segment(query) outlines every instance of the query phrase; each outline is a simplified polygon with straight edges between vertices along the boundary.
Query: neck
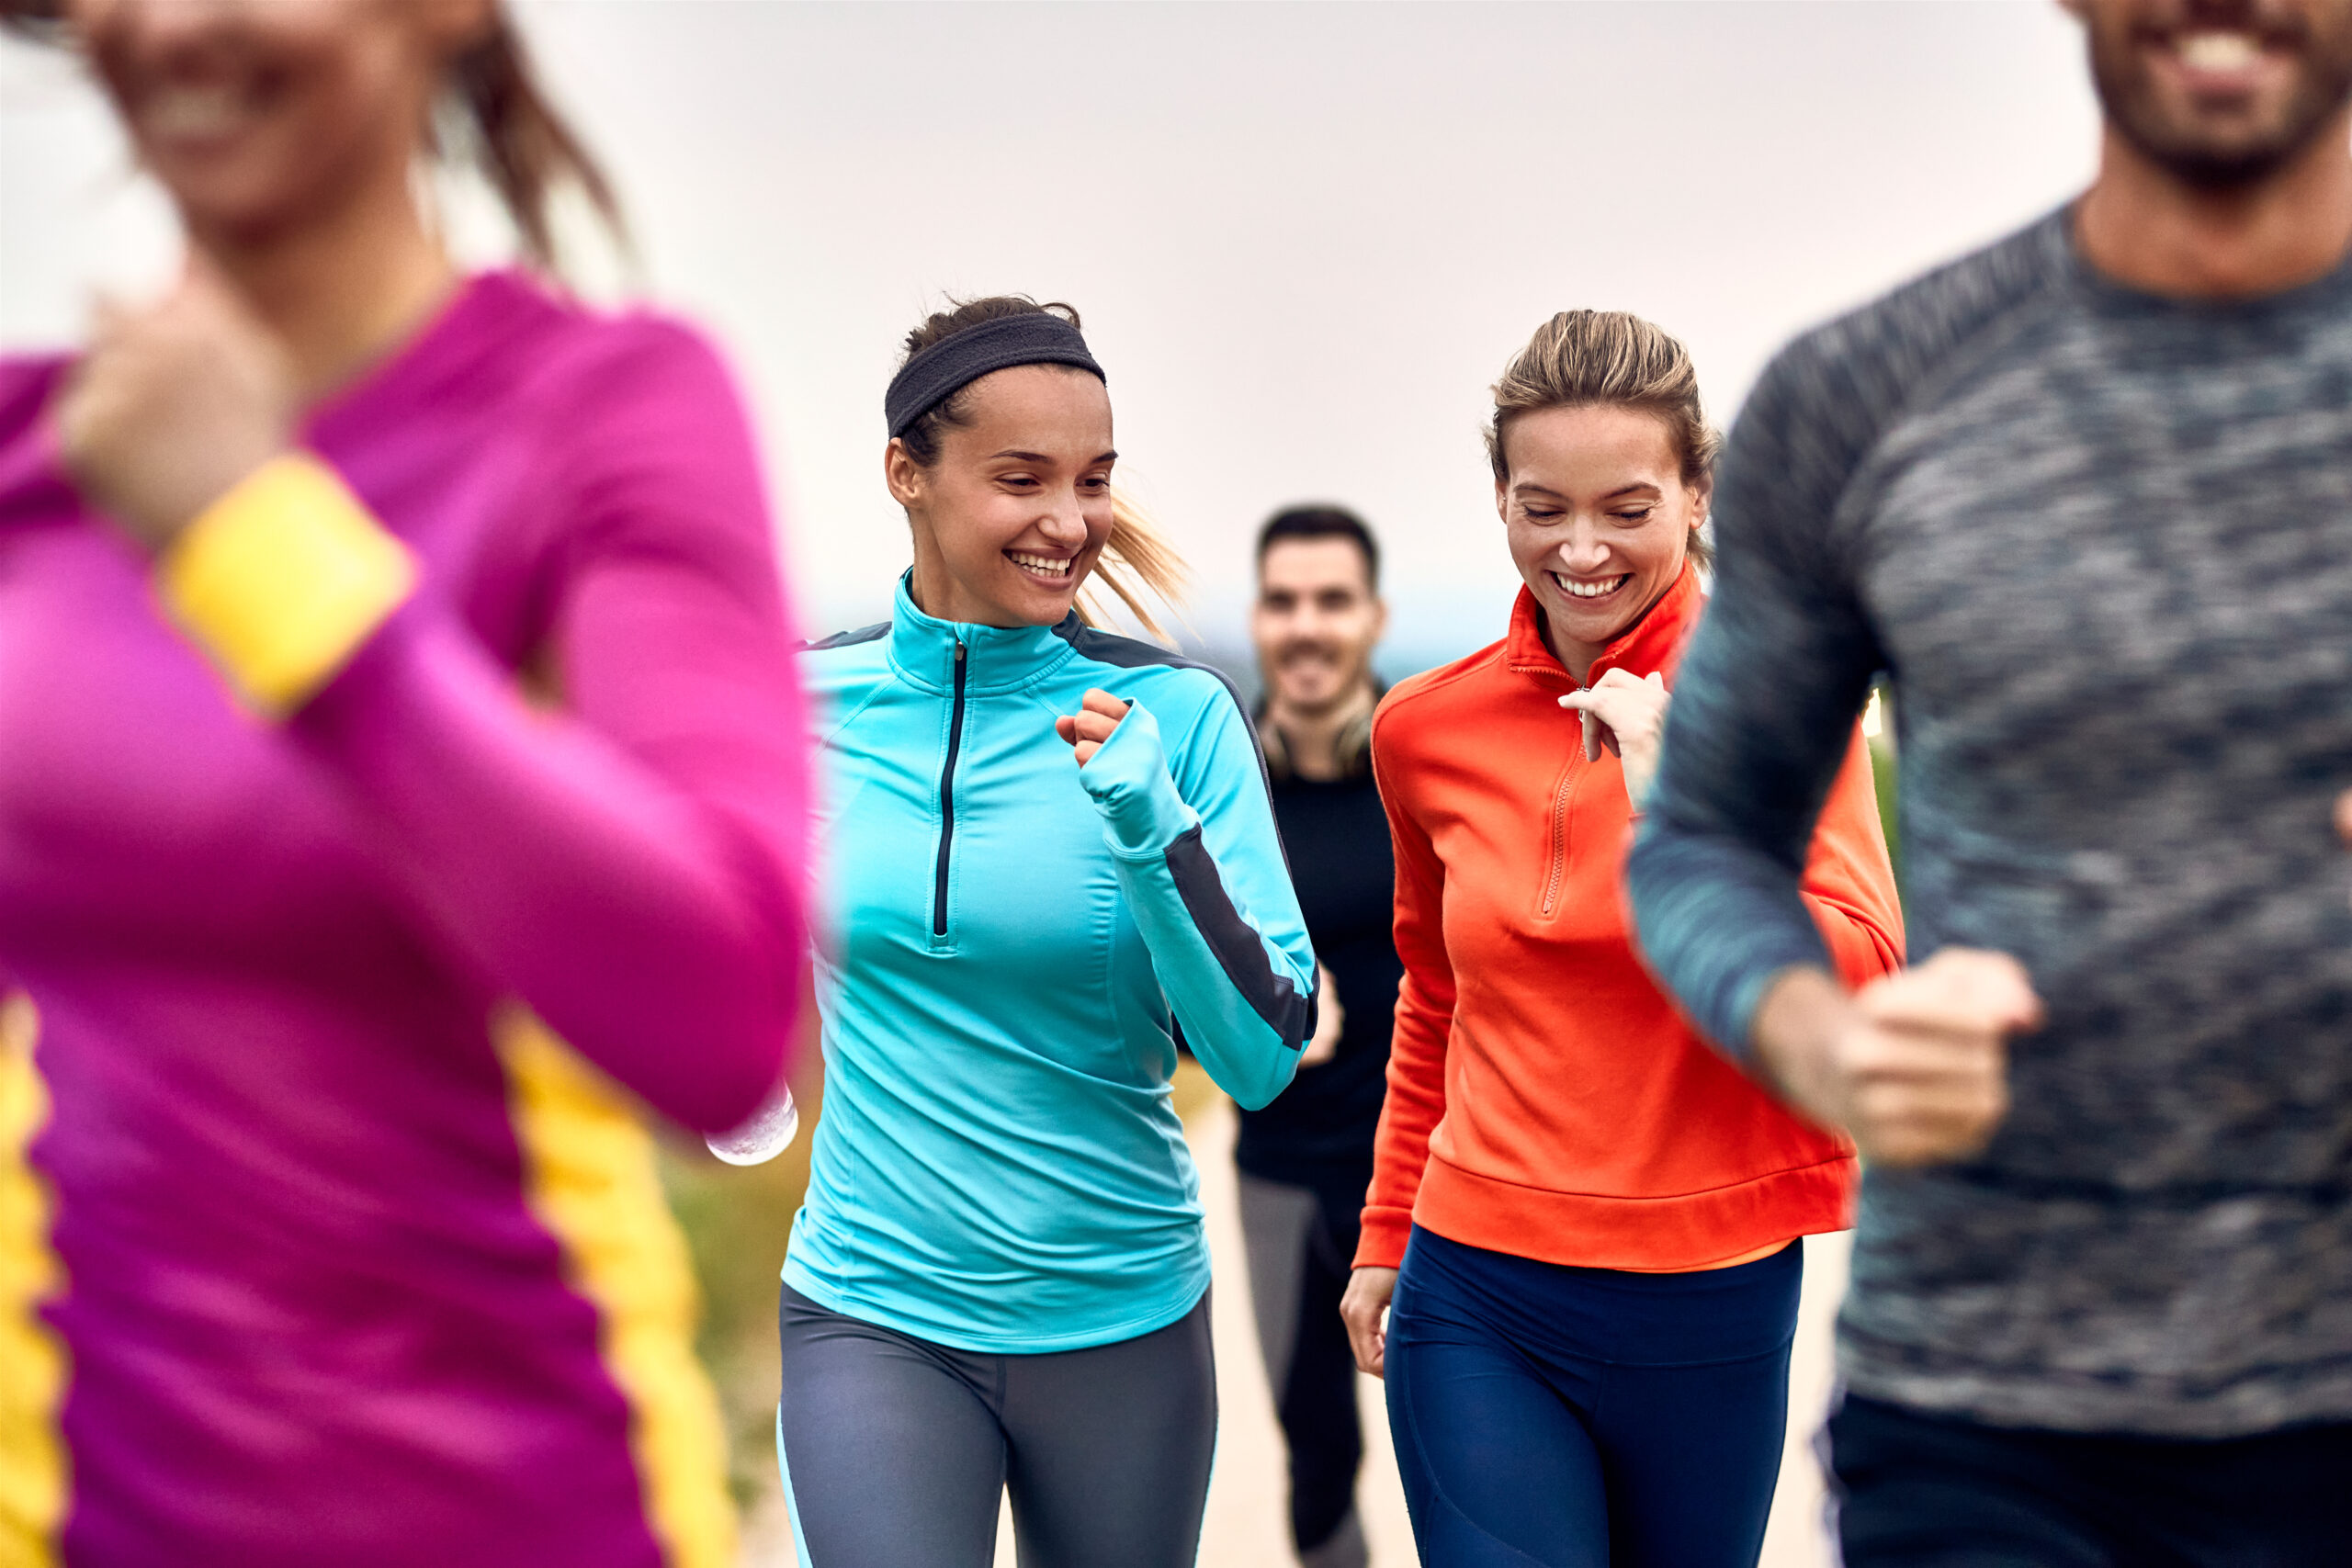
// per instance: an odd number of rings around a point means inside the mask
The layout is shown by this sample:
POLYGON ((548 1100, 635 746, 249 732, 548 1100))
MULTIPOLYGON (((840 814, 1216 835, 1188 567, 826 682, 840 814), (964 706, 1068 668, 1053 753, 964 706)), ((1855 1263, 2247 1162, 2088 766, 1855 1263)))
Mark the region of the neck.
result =
POLYGON ((1680 581, 1679 571, 1664 591, 1601 643, 1588 644, 1575 641, 1565 636, 1537 604, 1537 616, 1544 643, 1564 668, 1580 686, 1589 685, 1591 667, 1612 647, 1639 626, 1680 581))
POLYGON ((1342 731, 1374 707, 1376 694, 1368 677, 1338 701, 1324 707, 1311 709, 1290 705, 1274 694, 1269 696, 1266 714, 1268 723, 1281 732, 1293 771, 1300 777, 1316 781, 1329 781, 1340 776, 1337 742, 1342 731))
POLYGON ((1579 685, 1589 685, 1590 670, 1604 649, 1603 645, 1589 645, 1572 641, 1559 634, 1546 615, 1544 627, 1545 642, 1564 668, 1579 685))
POLYGON ((457 279, 453 265, 413 199, 403 168, 398 180, 373 180, 339 207, 263 234, 196 229, 190 242, 280 339, 293 365, 306 401, 314 400, 347 382, 399 347, 438 310, 457 279))
POLYGON ((2328 275, 2352 247, 2352 107, 2346 107, 2292 161, 2271 176, 2243 188, 2217 191, 2188 186, 2145 156, 2110 126, 2104 134, 2099 175, 2075 207, 2075 240, 2086 261, 2109 278, 2146 292, 2183 299, 2251 298, 2289 289, 2328 275))
POLYGON ((923 530, 919 527, 908 592, 917 610, 935 620, 1008 631, 1032 626, 1049 626, 1059 623, 1068 609, 1047 620, 1033 622, 1011 615, 967 592, 929 545, 923 530))

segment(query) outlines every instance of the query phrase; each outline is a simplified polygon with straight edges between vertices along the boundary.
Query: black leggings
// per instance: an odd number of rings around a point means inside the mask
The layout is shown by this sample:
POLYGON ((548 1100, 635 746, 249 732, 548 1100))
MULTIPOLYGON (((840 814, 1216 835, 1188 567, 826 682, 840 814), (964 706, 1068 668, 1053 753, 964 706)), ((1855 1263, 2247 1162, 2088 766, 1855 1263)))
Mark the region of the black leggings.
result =
POLYGON ((1306 1568, 1363 1568, 1368 1552, 1354 1505, 1354 1491, 1363 1451, 1353 1357, 1339 1306, 1350 1276, 1365 1179, 1336 1179, 1317 1188, 1269 1179, 1239 1172, 1239 1206, 1259 1337, 1288 1452, 1292 1540, 1306 1568))
POLYGON ((782 1394, 778 1417, 778 1455, 802 1568, 990 1568, 1001 1495, 1009 1490, 1021 1568, 1192 1568, 1196 1555, 1215 1443, 1216 1411, 1208 1296, 1175 1323, 1133 1339, 1072 1351, 1021 1355, 957 1350, 827 1310, 785 1285, 781 1296, 782 1394))
POLYGON ((1830 1454, 1841 1499, 1837 1511, 1844 1563, 1856 1568, 2335 1568, 2352 1560, 2352 1424, 2309 1426, 2229 1439, 2200 1440, 2002 1428, 1849 1394, 1828 1423, 1830 1454))

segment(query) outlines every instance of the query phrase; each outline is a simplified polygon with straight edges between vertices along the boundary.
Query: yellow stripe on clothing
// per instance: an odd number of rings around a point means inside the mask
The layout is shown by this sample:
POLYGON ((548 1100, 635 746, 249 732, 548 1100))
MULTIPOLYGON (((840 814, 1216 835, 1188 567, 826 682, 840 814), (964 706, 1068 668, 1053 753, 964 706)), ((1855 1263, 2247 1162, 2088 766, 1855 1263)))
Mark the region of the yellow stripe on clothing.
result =
POLYGON ((290 454, 264 464, 205 510, 168 547, 155 568, 158 591, 174 619, 219 668, 250 708, 277 718, 300 706, 334 674, 389 615, 415 591, 418 569, 407 547, 380 526, 330 467, 312 457, 290 454))
POLYGON ((497 1027, 532 1206, 563 1247, 570 1279, 600 1311, 605 1362, 632 1408, 632 1446, 651 1525, 672 1568, 734 1568, 738 1524, 727 1487, 728 1445, 716 1393, 691 1347, 700 1306, 685 1246, 661 1189, 651 1140, 624 1095, 529 1015, 518 1010, 503 1016, 497 1027))
POLYGON ((36 1314, 37 1304, 59 1286, 62 1277, 48 1244, 48 1196, 26 1158, 27 1146, 47 1115, 47 1093, 32 1057, 37 1021, 28 998, 17 993, 0 995, 0 1568, 51 1568, 67 1492, 67 1464, 55 1420, 64 1387, 66 1362, 62 1348, 36 1314))

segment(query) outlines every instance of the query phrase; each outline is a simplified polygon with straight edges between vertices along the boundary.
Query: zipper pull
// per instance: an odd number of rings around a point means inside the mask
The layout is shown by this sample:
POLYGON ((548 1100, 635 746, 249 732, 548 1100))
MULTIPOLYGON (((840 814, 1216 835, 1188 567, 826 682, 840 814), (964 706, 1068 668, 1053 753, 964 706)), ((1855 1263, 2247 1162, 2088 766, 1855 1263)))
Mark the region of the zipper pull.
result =
POLYGON ((956 643, 954 658, 956 664, 961 665, 965 661, 967 650, 966 646, 959 638, 956 643))

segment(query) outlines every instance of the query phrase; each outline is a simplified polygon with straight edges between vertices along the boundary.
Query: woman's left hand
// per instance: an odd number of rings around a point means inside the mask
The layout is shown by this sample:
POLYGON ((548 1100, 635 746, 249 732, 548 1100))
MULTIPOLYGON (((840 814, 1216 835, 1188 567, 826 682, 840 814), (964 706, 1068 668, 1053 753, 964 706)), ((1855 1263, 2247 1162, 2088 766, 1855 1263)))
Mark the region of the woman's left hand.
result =
POLYGON ((1639 678, 1621 669, 1611 669, 1589 688, 1559 697, 1559 705, 1581 713, 1586 758, 1596 761, 1603 747, 1621 757, 1628 797, 1636 812, 1642 808, 1655 775, 1663 725, 1670 698, 1657 671, 1639 678))
POLYGON ((276 339, 224 284, 198 265, 164 300, 142 310, 108 312, 57 406, 56 420, 65 463, 83 492, 149 552, 159 551, 206 507, 288 446, 299 399, 290 367, 276 339))
POLYGON ((1119 722, 1126 716, 1128 705, 1098 688, 1085 692, 1081 712, 1056 719, 1056 730, 1060 739, 1074 747, 1077 764, 1083 767, 1110 738, 1119 722))

